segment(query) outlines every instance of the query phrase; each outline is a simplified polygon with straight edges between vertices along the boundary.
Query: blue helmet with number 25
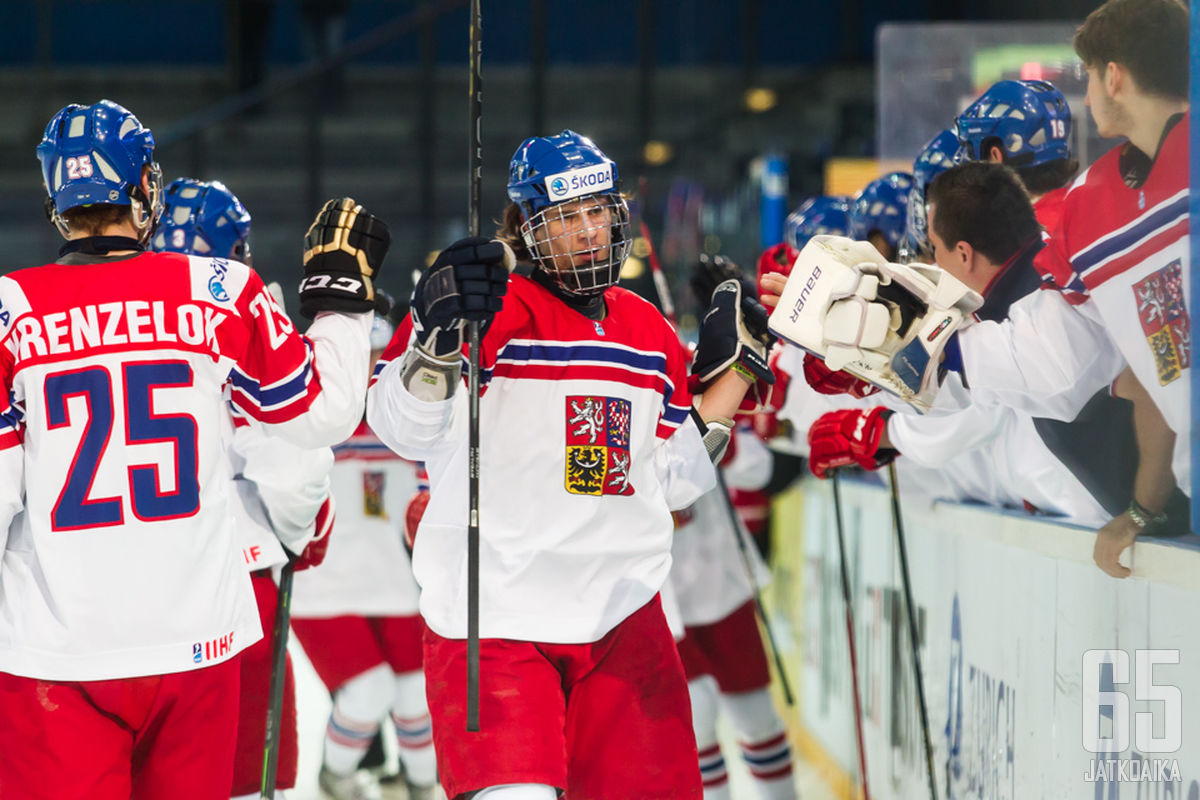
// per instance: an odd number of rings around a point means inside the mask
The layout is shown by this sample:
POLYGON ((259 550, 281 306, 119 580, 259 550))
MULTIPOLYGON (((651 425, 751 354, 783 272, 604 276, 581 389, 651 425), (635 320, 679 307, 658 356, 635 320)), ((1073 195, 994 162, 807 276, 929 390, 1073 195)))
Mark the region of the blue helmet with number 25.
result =
POLYGON ((521 237, 535 266, 551 278, 563 293, 575 296, 594 296, 617 283, 631 244, 628 206, 620 191, 617 167, 590 139, 566 129, 556 136, 528 138, 518 147, 510 163, 508 198, 521 210, 521 237))
POLYGON ((59 111, 49 122, 37 150, 48 195, 47 214, 65 237, 71 229, 63 213, 73 208, 98 204, 131 206, 134 225, 143 241, 148 237, 162 209, 162 173, 153 158, 154 140, 152 133, 127 109, 109 100, 102 100, 91 106, 70 104, 59 111), (143 168, 149 166, 149 195, 142 188, 143 168))
POLYGON ((991 146, 998 146, 1004 154, 1005 162, 1015 168, 1035 166, 1057 160, 1070 158, 1071 113, 1069 105, 1061 91, 1048 82, 1039 80, 1003 80, 993 85, 957 117, 956 124, 958 138, 972 160, 986 160, 991 146))
POLYGON ((204 182, 190 178, 178 178, 168 185, 165 194, 164 210, 152 242, 153 250, 233 259, 248 263, 250 256, 249 238, 251 230, 251 216, 235 195, 220 181, 204 182))

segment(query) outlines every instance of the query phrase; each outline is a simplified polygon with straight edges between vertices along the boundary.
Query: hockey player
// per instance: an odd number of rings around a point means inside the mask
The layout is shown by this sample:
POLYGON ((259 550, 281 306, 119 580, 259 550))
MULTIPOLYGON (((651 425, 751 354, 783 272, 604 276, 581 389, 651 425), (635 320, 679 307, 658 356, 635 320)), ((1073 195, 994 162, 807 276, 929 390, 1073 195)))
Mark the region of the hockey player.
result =
POLYGON ((902 172, 891 172, 871 182, 855 196, 850 206, 849 217, 849 236, 855 240, 870 242, 889 261, 896 261, 907 221, 907 202, 913 186, 912 175, 902 172))
POLYGON ((928 235, 926 200, 929 185, 936 176, 952 166, 958 159, 962 151, 957 134, 948 129, 938 134, 925 145, 914 161, 912 174, 913 184, 907 203, 905 233, 898 254, 901 263, 916 260, 926 262, 932 259, 928 235))
POLYGON ((500 242, 469 238, 446 247, 417 283, 412 302, 412 335, 393 339, 368 396, 368 421, 381 439, 404 457, 425 460, 431 482, 430 500, 416 537, 413 560, 425 623, 425 668, 441 782, 448 796, 500 800, 554 800, 559 790, 578 798, 700 798, 701 788, 684 675, 657 596, 670 568, 671 508, 684 508, 715 484, 709 456, 724 449, 733 414, 753 377, 768 380, 763 341, 745 327, 761 309, 733 280, 720 285, 701 329, 695 372, 705 390, 695 411, 687 388, 686 357, 675 332, 651 304, 615 286, 632 237, 615 166, 590 140, 566 130, 559 135, 526 139, 513 156, 500 242), (481 360, 486 390, 480 401, 480 732, 465 733, 467 439, 461 326, 466 317, 485 323, 481 360), (533 265, 530 278, 506 273, 506 247, 533 265))
MULTIPOLYGON (((927 484, 950 489, 949 497, 1064 515, 1077 524, 1100 527, 1128 504, 1136 456, 1129 404, 1100 391, 1085 415, 1070 423, 1036 419, 1012 409, 974 404, 955 373, 943 380, 934 409, 927 415, 896 413, 880 405, 827 412, 810 428, 810 468, 820 478, 831 468, 854 463, 872 469, 905 454, 901 476, 920 490, 927 484), (911 464, 940 472, 936 480, 914 480, 911 464)), ((1014 302, 1040 288, 1041 279, 1031 262, 1043 245, 1034 210, 1016 172, 1000 164, 970 161, 937 175, 929 187, 929 236, 938 265, 983 296, 984 303, 974 314, 978 320, 1003 320, 1014 302)))
MULTIPOLYGON (((364 421, 349 439, 335 447, 334 492, 339 502, 338 535, 320 569, 295 576, 291 626, 334 701, 326 731, 319 784, 325 796, 338 800, 378 797, 381 793, 376 776, 357 768, 374 737, 379 733, 381 720, 389 717, 396 734, 400 759, 411 800, 432 798, 436 775, 431 725, 426 701, 421 649, 423 624, 418 612, 418 589, 403 542, 406 508, 417 486, 417 466, 394 455, 364 421)), ((394 328, 380 315, 371 330, 372 368, 388 343, 394 328)))
MULTIPOLYGON (((1172 471, 1180 490, 1190 490, 1190 375, 1191 359, 1188 258, 1187 111, 1188 11, 1174 0, 1111 0, 1091 13, 1075 37, 1075 48, 1089 70, 1088 103, 1102 136, 1126 136, 1129 141, 1104 154, 1067 192, 1060 221, 1035 262, 1040 272, 1051 275, 1062 292, 1035 292, 1013 306, 1005 322, 984 321, 961 333, 924 366, 924 384, 939 367, 961 367, 975 402, 1010 406, 1041 417, 1072 420, 1100 388, 1110 384, 1127 365, 1160 412, 1163 429, 1148 435, 1138 428, 1140 468, 1164 477, 1172 471)), ((1163 524, 1162 511, 1172 490, 1169 480, 1139 481, 1128 509, 1099 531, 1095 555, 1098 565, 1116 577, 1130 574, 1115 558, 1143 531, 1163 524)), ((870 361, 887 360, 897 342, 880 349, 870 346, 860 350, 870 361)))
POLYGON ((1048 82, 1039 80, 1004 80, 994 84, 956 118, 954 125, 966 159, 1004 163, 1015 169, 1032 198, 1039 222, 1048 232, 1054 229, 1059 218, 1067 186, 1079 170, 1079 162, 1071 154, 1072 119, 1070 106, 1061 91, 1048 82))
MULTIPOLYGON (((237 800, 259 797, 273 661, 273 638, 278 592, 271 570, 286 563, 290 558, 281 541, 288 544, 309 539, 293 566, 298 572, 319 564, 324 555, 333 518, 329 476, 334 457, 329 447, 305 451, 275 437, 268 437, 242 413, 232 410, 228 449, 238 500, 231 503, 244 562, 250 573, 264 637, 240 653, 240 693, 232 797, 237 800)), ((162 216, 151 241, 153 250, 234 260, 252 266, 250 242, 251 216, 235 195, 219 181, 206 182, 180 177, 167 186, 162 216)), ((278 731, 277 791, 294 787, 297 773, 298 739, 292 658, 286 655, 285 682, 278 731)), ((282 310, 284 305, 279 285, 272 282, 267 288, 282 310)))
POLYGON ((230 790, 237 718, 238 653, 261 637, 251 586, 230 521, 230 491, 220 431, 227 414, 222 388, 230 380, 237 407, 289 440, 313 448, 347 436, 361 412, 374 277, 387 247, 386 229, 347 199, 328 203, 308 234, 301 308, 316 318, 305 338, 296 333, 253 271, 239 262, 143 251, 161 209, 160 173, 153 159, 153 136, 130 112, 108 100, 90 106, 68 105, 51 119, 39 148, 50 218, 68 240, 56 262, 0 277, 0 531, 7 531, 0 586, 0 716, 26 723, 0 725, 0 783, 6 796, 29 798, 220 798, 230 790))
MULTIPOLYGON (((732 724, 758 797, 768 800, 796 798, 789 739, 769 692, 770 672, 757 621, 752 588, 735 537, 748 539, 747 532, 733 526, 728 503, 718 486, 676 516, 678 523, 672 546, 671 578, 685 627, 685 636, 678 646, 688 684, 705 800, 727 800, 731 797, 725 762, 716 731, 718 713, 732 724)), ((771 476, 772 454, 747 425, 739 425, 721 466, 728 487, 753 490, 764 488, 771 476)), ((744 541, 754 566, 765 573, 752 542, 744 541)))

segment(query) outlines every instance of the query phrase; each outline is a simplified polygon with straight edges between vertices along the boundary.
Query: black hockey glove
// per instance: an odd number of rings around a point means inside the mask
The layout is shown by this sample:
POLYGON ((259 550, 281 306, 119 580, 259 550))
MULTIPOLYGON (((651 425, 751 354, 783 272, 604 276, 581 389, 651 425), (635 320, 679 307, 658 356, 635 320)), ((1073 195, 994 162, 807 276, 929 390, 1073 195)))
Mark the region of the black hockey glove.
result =
POLYGON ((711 302, 714 291, 719 284, 730 279, 738 280, 742 285, 743 296, 757 297, 757 291, 753 284, 742 272, 739 266, 726 256, 701 254, 689 280, 691 290, 702 307, 707 307, 711 302))
POLYGON ((515 261, 511 250, 501 242, 481 237, 468 237, 455 242, 443 250, 431 266, 422 273, 415 287, 411 305, 412 322, 419 346, 430 355, 444 357, 462 349, 464 321, 479 321, 483 332, 502 306, 502 298, 507 290, 508 275, 515 261))
POLYGON ((386 224, 365 210, 350 197, 330 199, 318 214, 305 235, 303 260, 305 276, 300 285, 300 312, 311 320, 319 311, 334 311, 356 313, 375 311, 387 314, 386 300, 375 292, 374 282, 390 246, 390 235, 386 224))
POLYGON ((691 371, 705 386, 730 367, 752 383, 761 382, 769 385, 774 383, 774 377, 768 365, 766 355, 772 339, 767 329, 767 311, 754 297, 744 292, 742 283, 734 278, 720 283, 713 294, 711 304, 700 325, 699 339, 691 371))

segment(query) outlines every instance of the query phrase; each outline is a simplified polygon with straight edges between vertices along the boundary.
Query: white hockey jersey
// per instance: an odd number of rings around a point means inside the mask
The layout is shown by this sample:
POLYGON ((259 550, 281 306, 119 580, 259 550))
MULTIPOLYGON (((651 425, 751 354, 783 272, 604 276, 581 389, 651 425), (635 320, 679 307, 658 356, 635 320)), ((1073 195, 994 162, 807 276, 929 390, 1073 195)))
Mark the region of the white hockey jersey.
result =
POLYGON ((1024 314, 1013 313, 1010 323, 963 332, 960 336, 965 370, 973 393, 1028 411, 1032 415, 1070 420, 1097 390, 1113 380, 1127 361, 1177 435, 1174 468, 1179 487, 1190 495, 1190 383, 1191 353, 1189 298, 1191 276, 1188 230, 1188 119, 1185 113, 1166 134, 1153 163, 1128 143, 1111 149, 1077 179, 1065 197, 1061 220, 1035 263, 1062 291, 1062 297, 1031 297, 1024 314), (1081 313, 1073 315, 1065 306, 1069 302, 1081 313))
POLYGON ((291 615, 298 618, 324 618, 347 615, 364 616, 409 616, 417 613, 419 592, 403 542, 404 513, 418 486, 417 465, 392 453, 363 422, 349 439, 333 448, 332 489, 337 500, 336 530, 330 541, 324 562, 317 568, 295 573, 291 615))
POLYGON ((305 338, 298 335, 253 271, 239 262, 162 253, 114 257, 70 254, 57 263, 0 277, 0 475, 0 533, 23 506, 25 512, 8 535, 0 571, 0 671, 53 680, 97 680, 184 671, 227 660, 261 636, 252 589, 230 518, 231 475, 221 430, 227 412, 221 391, 232 380, 232 400, 241 410, 298 444, 313 447, 344 439, 361 414, 370 315, 320 314, 305 338))
MULTIPOLYGON (((687 421, 691 400, 686 387, 686 356, 674 330, 651 304, 618 287, 606 291, 607 317, 598 323, 570 308, 533 280, 513 275, 502 307, 485 335, 481 355, 486 390, 480 401, 480 606, 480 636, 558 643, 594 642, 655 596, 668 577, 672 528, 669 509, 685 507, 714 485, 714 474, 696 426, 687 421)), ((446 638, 466 637, 467 424, 464 391, 446 402, 419 402, 402 387, 399 358, 412 332, 406 323, 383 356, 368 398, 368 422, 379 437, 402 456, 427 463, 432 495, 415 541, 414 568, 421 591, 420 610, 430 628, 446 638)))
POLYGON ((236 531, 241 541, 243 561, 250 572, 282 566, 287 560, 284 544, 294 554, 300 554, 317 533, 316 521, 319 511, 329 498, 331 490, 330 473, 335 459, 330 448, 307 449, 297 447, 276 437, 268 437, 262 428, 235 411, 228 432, 229 440, 228 455, 233 473, 236 502, 231 503, 236 531))
MULTIPOLYGON (((728 498, 723 497, 719 486, 706 493, 690 507, 675 514, 678 523, 671 549, 673 563, 669 579, 685 626, 709 625, 725 618, 752 597, 752 585, 735 536, 742 537, 758 586, 765 585, 768 574, 755 545, 739 520, 735 529, 728 498)), ((732 458, 722 467, 726 483, 730 488, 759 489, 766 485, 771 476, 772 460, 766 445, 750 430, 740 427, 736 431, 732 458)))

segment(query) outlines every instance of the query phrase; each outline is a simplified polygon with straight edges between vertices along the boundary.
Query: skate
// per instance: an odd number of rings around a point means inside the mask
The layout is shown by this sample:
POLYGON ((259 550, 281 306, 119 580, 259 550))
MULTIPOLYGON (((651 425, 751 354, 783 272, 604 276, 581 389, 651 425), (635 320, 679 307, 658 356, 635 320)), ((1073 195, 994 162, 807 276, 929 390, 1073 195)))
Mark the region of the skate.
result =
POLYGON ((317 780, 323 797, 329 800, 382 800, 382 795, 378 782, 370 773, 360 770, 345 776, 339 776, 322 766, 317 780))

